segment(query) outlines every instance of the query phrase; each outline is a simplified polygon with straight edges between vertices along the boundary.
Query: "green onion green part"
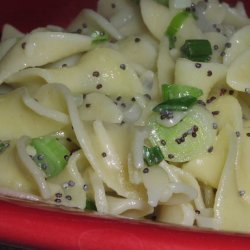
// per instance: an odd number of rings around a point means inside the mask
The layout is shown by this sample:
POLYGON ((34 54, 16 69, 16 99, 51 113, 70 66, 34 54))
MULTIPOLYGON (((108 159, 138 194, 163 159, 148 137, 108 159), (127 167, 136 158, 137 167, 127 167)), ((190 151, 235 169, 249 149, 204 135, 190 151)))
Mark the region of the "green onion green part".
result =
POLYGON ((109 40, 110 37, 109 36, 107 33, 100 31, 95 31, 91 34, 92 42, 92 43, 96 44, 101 42, 105 42, 109 40))
POLYGON ((159 113, 163 113, 167 111, 184 111, 188 110, 191 107, 197 102, 197 98, 192 96, 184 96, 184 97, 172 99, 167 100, 159 104, 155 107, 154 106, 153 111, 159 113))
POLYGON ((145 146, 143 151, 144 155, 144 160, 148 166, 151 166, 159 164, 164 158, 164 157, 161 151, 160 147, 156 146, 150 148, 145 146))
POLYGON ((171 49, 175 47, 176 35, 185 21, 189 16, 191 14, 187 13, 189 12, 183 11, 174 16, 169 25, 165 34, 169 39, 169 48, 171 49))
POLYGON ((96 205, 94 201, 87 198, 86 201, 86 205, 85 210, 93 211, 97 211, 97 209, 96 205))
POLYGON ((31 144, 35 149, 36 150, 36 154, 34 158, 34 160, 39 167, 45 172, 47 177, 53 177, 58 175, 65 167, 67 165, 68 159, 70 155, 70 151, 54 137, 39 137, 41 138, 36 138, 32 139, 31 144))
POLYGON ((203 95, 203 91, 201 89, 194 87, 185 85, 171 84, 172 85, 167 84, 163 84, 162 87, 162 93, 163 101, 165 101, 171 99, 175 99, 190 96, 197 98, 198 98, 203 95))
POLYGON ((211 58, 212 53, 212 49, 211 45, 209 41, 204 39, 189 39, 191 40, 186 40, 184 44, 181 48, 181 51, 184 57, 190 60, 200 62, 208 62, 211 58))

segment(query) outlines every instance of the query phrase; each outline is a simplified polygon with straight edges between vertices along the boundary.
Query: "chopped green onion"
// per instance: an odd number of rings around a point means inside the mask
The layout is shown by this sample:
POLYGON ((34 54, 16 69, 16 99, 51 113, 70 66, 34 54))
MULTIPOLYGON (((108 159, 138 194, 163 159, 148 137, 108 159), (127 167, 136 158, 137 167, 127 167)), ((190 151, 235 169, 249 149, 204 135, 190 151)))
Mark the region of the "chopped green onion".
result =
POLYGON ((92 42, 93 43, 97 43, 104 42, 108 41, 110 37, 109 36, 107 33, 99 31, 95 31, 91 34, 92 42))
POLYGON ((209 111, 208 111, 203 107, 199 105, 194 105, 189 111, 182 121, 171 127, 167 127, 162 125, 158 123, 159 114, 153 113, 149 119, 148 124, 147 124, 150 132, 148 140, 155 146, 159 146, 163 155, 165 160, 169 160, 173 162, 184 162, 189 161, 198 157, 206 153, 209 147, 213 144, 216 137, 216 131, 217 130, 213 129, 214 118, 209 111))
POLYGON ((148 166, 151 166, 159 164, 164 158, 164 157, 161 151, 160 147, 156 146, 149 148, 145 146, 144 147, 144 152, 143 150, 144 156, 144 160, 148 166))
POLYGON ((184 97, 172 99, 167 100, 159 104, 155 107, 153 109, 154 112, 163 113, 167 111, 185 111, 189 109, 191 107, 197 102, 197 98, 192 96, 184 96, 184 97))
POLYGON ((4 152, 8 147, 9 147, 10 143, 9 141, 0 141, 0 153, 4 152))
POLYGON ((169 25, 165 34, 169 39, 169 48, 171 49, 175 47, 176 35, 177 33, 180 29, 184 22, 189 16, 191 14, 187 13, 189 12, 183 11, 174 16, 169 25))
POLYGON ((190 60, 200 62, 206 62, 210 60, 211 58, 212 53, 212 49, 211 45, 209 41, 204 39, 189 39, 191 40, 186 40, 184 44, 181 48, 181 50, 183 54, 184 57, 190 60))
POLYGON ((163 101, 167 101, 165 100, 180 98, 188 96, 192 96, 196 98, 197 98, 203 95, 203 91, 200 89, 195 87, 184 85, 173 84, 169 85, 167 84, 163 84, 162 87, 162 93, 163 101))
POLYGON ((55 138, 53 137, 39 137, 41 138, 36 138, 32 139, 31 144, 35 149, 36 151, 36 155, 34 158, 34 160, 39 167, 46 173, 47 177, 52 177, 56 176, 63 170, 67 163, 70 155, 70 151, 55 138))
POLYGON ((85 210, 96 211, 97 211, 97 209, 96 205, 94 201, 87 198, 86 201, 86 205, 85 210))

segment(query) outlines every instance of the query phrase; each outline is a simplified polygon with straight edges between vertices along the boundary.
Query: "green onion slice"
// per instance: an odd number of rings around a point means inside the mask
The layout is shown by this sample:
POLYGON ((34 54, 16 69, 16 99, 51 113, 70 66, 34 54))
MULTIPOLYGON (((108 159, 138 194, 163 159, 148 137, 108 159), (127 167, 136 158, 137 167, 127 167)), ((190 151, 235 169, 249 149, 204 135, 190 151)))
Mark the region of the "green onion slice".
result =
POLYGON ((143 151, 144 155, 144 160, 148 166, 151 166, 159 164, 164 158, 164 157, 161 151, 160 147, 156 146, 150 148, 145 146, 143 151))
POLYGON ((155 107, 153 109, 154 112, 163 113, 167 111, 185 111, 189 109, 191 107, 197 102, 197 98, 192 96, 184 96, 184 97, 172 99, 167 100, 159 104, 155 107))
POLYGON ((162 87, 162 93, 163 101, 165 101, 170 99, 183 98, 181 97, 191 96, 197 98, 203 95, 203 91, 200 89, 195 87, 184 85, 173 84, 169 85, 167 84, 163 84, 162 87))
POLYGON ((180 29, 184 22, 189 16, 191 14, 187 13, 189 12, 183 11, 174 16, 169 25, 165 34, 169 39, 169 48, 171 49, 175 47, 176 35, 177 33, 180 29))
POLYGON ((167 127, 162 125, 157 122, 159 114, 153 113, 149 119, 147 126, 148 126, 150 132, 149 135, 149 140, 152 145, 160 147, 161 151, 164 156, 164 159, 174 162, 184 162, 189 161, 195 159, 201 155, 206 154, 209 147, 214 144, 216 137, 216 131, 217 130, 213 129, 214 118, 209 111, 202 106, 198 105, 194 105, 189 111, 187 115, 182 119, 182 121, 171 127, 167 127), (164 144, 161 143, 164 139, 164 144))
POLYGON ((108 41, 110 37, 109 36, 107 33, 100 31, 95 31, 91 34, 92 42, 93 43, 97 43, 104 42, 108 41))
POLYGON ((85 210, 93 211, 97 211, 97 208, 95 202, 92 200, 87 198, 86 201, 86 205, 85 210))
POLYGON ((69 150, 55 138, 53 137, 39 137, 41 138, 36 138, 32 139, 31 144, 34 147, 36 151, 36 155, 34 158, 34 160, 39 167, 45 172, 47 177, 52 177, 56 176, 63 170, 67 163, 69 158, 70 154, 69 150))
POLYGON ((184 44, 181 48, 181 50, 183 54, 184 57, 190 60, 200 62, 206 62, 210 60, 211 58, 212 53, 212 49, 211 45, 209 41, 204 39, 189 39, 191 40, 186 40, 184 44))

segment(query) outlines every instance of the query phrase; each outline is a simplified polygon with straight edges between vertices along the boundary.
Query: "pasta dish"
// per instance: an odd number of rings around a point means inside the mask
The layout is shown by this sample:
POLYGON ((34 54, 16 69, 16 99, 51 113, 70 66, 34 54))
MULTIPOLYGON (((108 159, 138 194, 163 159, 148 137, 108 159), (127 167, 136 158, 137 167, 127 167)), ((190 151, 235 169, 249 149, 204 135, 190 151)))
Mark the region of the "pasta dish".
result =
POLYGON ((160 222, 230 231, 250 232, 250 162, 247 155, 250 150, 250 74, 248 62, 250 55, 250 23, 242 2, 232 6, 218 0, 203 1, 199 0, 99 0, 97 10, 85 9, 66 27, 51 25, 35 29, 25 34, 9 24, 3 27, 0 50, 0 195, 63 207, 76 208, 82 211, 95 211, 99 213, 152 220, 160 222))

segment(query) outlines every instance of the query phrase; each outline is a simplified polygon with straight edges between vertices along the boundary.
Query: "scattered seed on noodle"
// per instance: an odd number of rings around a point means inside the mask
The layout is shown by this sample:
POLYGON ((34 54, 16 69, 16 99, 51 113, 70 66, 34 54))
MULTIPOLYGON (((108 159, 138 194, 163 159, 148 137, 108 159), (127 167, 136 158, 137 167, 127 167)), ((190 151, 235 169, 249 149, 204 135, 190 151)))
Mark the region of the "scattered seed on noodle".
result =
POLYGON ((193 138, 197 137, 197 133, 196 132, 192 132, 192 136, 193 138))
POLYGON ((69 181, 68 182, 69 187, 74 187, 75 186, 75 182, 71 180, 69 181))
POLYGON ((195 213, 199 215, 201 213, 199 209, 198 211, 196 208, 195 213))
POLYGON ((141 41, 141 39, 137 37, 133 40, 137 43, 141 41))
POLYGON ((126 65, 125 64, 121 64, 120 67, 123 71, 124 70, 126 69, 126 65))
POLYGON ((97 77, 101 76, 100 75, 100 72, 98 71, 94 71, 92 74, 92 76, 97 77))
POLYGON ((228 89, 222 88, 220 91, 220 96, 222 96, 226 94, 227 90, 228 89))
POLYGON ((219 115, 220 111, 212 111, 212 115, 214 116, 219 115))
POLYGON ((44 159, 44 155, 39 154, 38 156, 37 154, 37 160, 42 161, 44 159))
POLYGON ((86 191, 88 191, 88 185, 86 184, 83 185, 83 190, 86 191))
POLYGON ((55 194, 56 198, 61 198, 62 197, 62 193, 57 193, 55 194))
POLYGON ((161 143, 164 147, 166 145, 166 141, 163 139, 162 138, 161 143))
POLYGON ((197 100, 197 102, 199 105, 206 106, 206 103, 202 100, 197 100))
POLYGON ((195 63, 195 67, 197 68, 201 68, 202 64, 200 63, 195 63))
POLYGON ((237 131, 235 133, 237 138, 238 137, 239 138, 240 137, 240 133, 241 132, 237 131))
POLYGON ((241 197, 245 195, 246 192, 244 190, 240 190, 239 193, 239 194, 241 197))
POLYGON ((214 45, 214 50, 218 50, 219 48, 219 46, 218 45, 214 45))
POLYGON ((72 196, 70 195, 66 195, 65 198, 70 201, 72 200, 72 196))
POLYGON ((210 97, 209 99, 207 99, 206 103, 207 101, 207 105, 208 104, 214 101, 215 99, 216 101, 216 97, 214 96, 210 97))
POLYGON ((193 126, 193 131, 196 132, 199 130, 199 127, 196 125, 193 126))
MULTIPOLYGON (((177 144, 181 144, 182 143, 182 139, 181 138, 177 138, 176 140, 175 138, 175 141, 177 144)), ((184 138, 184 140, 185 140, 185 139, 184 138)))
POLYGON ((212 76, 212 71, 210 70, 208 71, 207 72, 207 76, 210 76, 208 77, 212 76))
POLYGON ((224 51, 220 53, 220 56, 223 57, 225 56, 225 52, 224 51))
POLYGON ((69 155, 64 155, 65 162, 66 161, 70 160, 69 159, 69 155))
POLYGON ((211 147, 209 147, 207 151, 209 152, 207 153, 209 153, 213 152, 213 148, 214 149, 212 145, 211 147))
POLYGON ((172 154, 168 154, 168 158, 171 159, 175 158, 174 157, 174 155, 172 154))
POLYGON ((96 89, 100 89, 104 86, 102 84, 97 84, 96 89))

